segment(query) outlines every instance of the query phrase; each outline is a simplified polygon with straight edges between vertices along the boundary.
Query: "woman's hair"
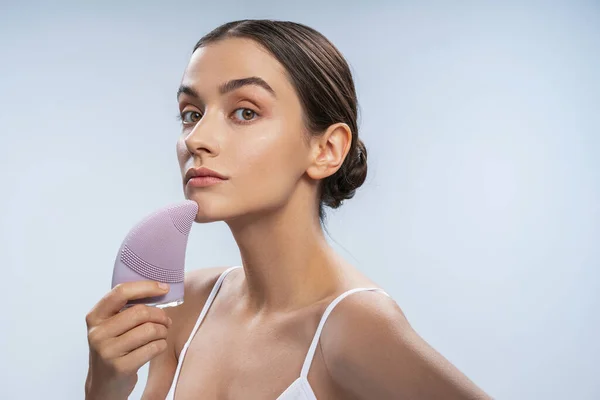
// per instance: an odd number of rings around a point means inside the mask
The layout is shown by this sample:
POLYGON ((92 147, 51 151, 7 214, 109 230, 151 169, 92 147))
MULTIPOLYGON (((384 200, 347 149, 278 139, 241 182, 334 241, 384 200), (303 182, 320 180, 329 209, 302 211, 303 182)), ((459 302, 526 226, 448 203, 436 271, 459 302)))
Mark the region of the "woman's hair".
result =
POLYGON ((214 42, 231 37, 251 39, 266 48, 284 67, 299 97, 304 113, 303 117, 306 128, 310 135, 323 134, 330 125, 340 122, 347 124, 352 132, 352 140, 350 149, 340 169, 334 174, 324 179, 320 187, 319 217, 322 223, 325 217, 323 206, 338 208, 345 200, 353 197, 356 189, 362 185, 367 175, 367 152, 364 144, 358 137, 358 106, 354 83, 350 69, 345 59, 335 46, 319 32, 305 25, 288 21, 266 20, 238 20, 221 25, 202 37, 197 43, 194 50, 214 42))

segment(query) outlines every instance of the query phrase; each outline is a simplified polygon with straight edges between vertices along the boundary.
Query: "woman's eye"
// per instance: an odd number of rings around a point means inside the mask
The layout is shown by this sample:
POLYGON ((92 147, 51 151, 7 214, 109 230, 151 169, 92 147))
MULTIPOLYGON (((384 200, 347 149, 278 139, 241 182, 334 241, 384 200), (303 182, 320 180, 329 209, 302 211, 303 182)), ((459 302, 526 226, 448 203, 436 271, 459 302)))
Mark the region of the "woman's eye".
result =
POLYGON ((195 111, 186 111, 181 114, 181 121, 185 124, 191 124, 195 123, 201 118, 201 114, 199 112, 195 111))
POLYGON ((257 113, 250 109, 244 108, 240 108, 236 110, 234 114, 236 114, 238 120, 243 121, 249 121, 253 120, 257 113))

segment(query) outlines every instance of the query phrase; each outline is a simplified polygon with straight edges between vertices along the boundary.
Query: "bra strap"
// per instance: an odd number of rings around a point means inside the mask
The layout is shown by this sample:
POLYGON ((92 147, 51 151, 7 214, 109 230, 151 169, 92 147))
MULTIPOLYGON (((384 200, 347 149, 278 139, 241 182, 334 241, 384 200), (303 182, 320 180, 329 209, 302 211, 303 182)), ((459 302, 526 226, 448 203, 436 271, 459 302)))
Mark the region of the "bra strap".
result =
POLYGON ((222 272, 213 287, 208 297, 193 329, 192 334, 188 342, 191 342, 191 338, 195 333, 207 313, 215 298, 226 276, 232 271, 236 269, 241 268, 241 266, 233 266, 222 272))
POLYGON ((189 346, 199 327, 203 321, 219 290, 226 276, 232 271, 243 266, 235 266, 229 268, 221 273, 221 274, 214 285, 212 289, 190 334, 180 353, 178 362, 172 383, 173 397, 175 392, 176 386, 186 353, 189 346))
POLYGON ((382 293, 391 298, 392 297, 380 288, 356 288, 347 291, 338 296, 336 299, 331 302, 324 312, 310 346, 301 371, 301 377, 306 379, 316 350, 323 327, 328 317, 336 305, 347 296, 354 293, 362 291, 377 291, 382 293))

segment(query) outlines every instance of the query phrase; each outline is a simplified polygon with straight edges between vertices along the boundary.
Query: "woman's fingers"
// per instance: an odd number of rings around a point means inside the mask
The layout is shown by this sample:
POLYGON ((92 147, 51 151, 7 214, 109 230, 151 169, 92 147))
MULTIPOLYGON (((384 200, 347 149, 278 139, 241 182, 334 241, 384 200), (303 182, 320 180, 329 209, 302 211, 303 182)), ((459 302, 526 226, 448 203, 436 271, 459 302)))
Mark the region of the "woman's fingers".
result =
POLYGON ((102 348, 99 350, 104 358, 109 359, 122 357, 152 342, 159 340, 166 339, 168 334, 168 330, 167 326, 157 323, 147 322, 126 332, 120 336, 107 340, 102 344, 102 348))
POLYGON ((126 305, 129 300, 163 295, 168 292, 168 288, 164 289, 159 286, 159 282, 147 280, 142 281, 126 282, 118 284, 110 291, 93 307, 86 317, 86 322, 90 328, 94 326, 118 313, 126 305))
POLYGON ((115 338, 122 335, 140 325, 147 323, 161 324, 165 327, 171 326, 171 320, 167 315, 165 310, 155 307, 140 304, 129 308, 117 314, 106 320, 99 326, 89 333, 92 340, 99 341, 109 338, 115 338))

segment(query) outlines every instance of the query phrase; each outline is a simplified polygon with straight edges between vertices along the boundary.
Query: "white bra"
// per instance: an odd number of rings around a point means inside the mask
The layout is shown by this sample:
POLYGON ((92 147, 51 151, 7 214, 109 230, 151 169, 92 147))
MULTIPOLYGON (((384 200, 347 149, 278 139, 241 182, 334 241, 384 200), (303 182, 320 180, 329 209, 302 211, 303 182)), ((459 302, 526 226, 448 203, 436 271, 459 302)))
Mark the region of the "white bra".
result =
MULTIPOLYGON (((322 329, 329 315, 337 304, 347 296, 353 293, 361 291, 377 291, 385 294, 389 296, 386 292, 379 288, 355 288, 345 292, 332 301, 326 309, 321 319, 308 351, 299 377, 282 393, 278 396, 276 400, 317 400, 316 396, 307 378, 308 374, 316 349, 322 329)), ((211 292, 200 314, 192 331, 181 352, 172 384, 165 400, 173 400, 176 386, 181 368, 188 348, 199 327, 208 311, 223 281, 229 272, 242 266, 235 266, 226 270, 220 275, 211 292)))

